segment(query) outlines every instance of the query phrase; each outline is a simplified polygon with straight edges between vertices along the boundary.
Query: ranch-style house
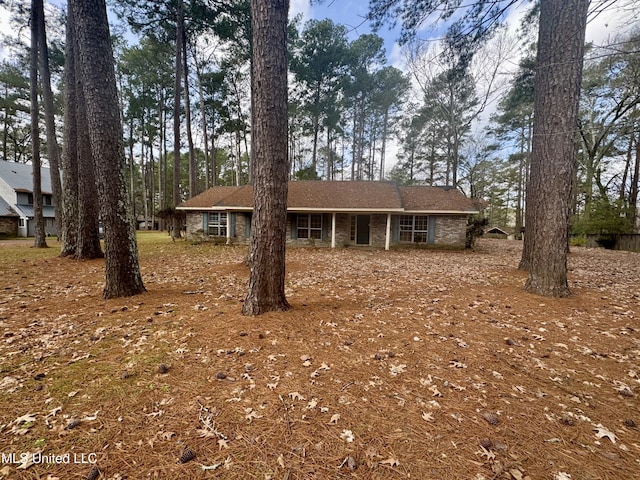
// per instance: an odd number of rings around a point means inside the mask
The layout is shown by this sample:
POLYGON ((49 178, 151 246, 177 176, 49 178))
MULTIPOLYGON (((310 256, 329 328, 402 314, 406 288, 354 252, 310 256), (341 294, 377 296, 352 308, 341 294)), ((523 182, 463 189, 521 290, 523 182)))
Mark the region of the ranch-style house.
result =
MULTIPOLYGON (((334 247, 367 246, 388 249, 393 246, 412 245, 455 247, 464 248, 468 216, 478 213, 477 206, 455 187, 399 186, 392 182, 370 181, 291 181, 288 186, 287 242, 291 244, 334 247)), ((186 238, 193 240, 210 240, 228 243, 247 243, 249 239, 253 206, 253 190, 250 186, 216 186, 176 207, 186 213, 186 238)))

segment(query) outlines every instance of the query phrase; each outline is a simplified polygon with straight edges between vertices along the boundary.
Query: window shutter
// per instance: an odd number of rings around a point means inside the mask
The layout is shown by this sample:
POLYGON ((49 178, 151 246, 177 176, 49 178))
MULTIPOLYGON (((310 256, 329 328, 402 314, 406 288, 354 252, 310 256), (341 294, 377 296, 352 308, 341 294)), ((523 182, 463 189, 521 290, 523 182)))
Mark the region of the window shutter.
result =
POLYGON ((293 240, 297 239, 297 214, 291 214, 290 217, 290 238, 293 240))
POLYGON ((236 224, 236 214, 234 213, 227 213, 227 215, 230 215, 229 227, 230 229, 230 234, 231 238, 236 236, 235 232, 236 224))
POLYGON ((322 214, 322 231, 321 236, 322 241, 327 241, 329 237, 329 227, 331 224, 331 214, 322 214))
POLYGON ((399 242, 399 216, 394 214, 391 218, 392 224, 391 223, 392 233, 392 241, 395 242, 399 242))
POLYGON ((246 239, 250 239, 251 233, 251 228, 252 214, 250 213, 246 213, 245 215, 244 213, 245 219, 245 237, 246 239))
POLYGON ((429 216, 428 219, 428 242, 429 244, 433 244, 435 243, 436 221, 437 217, 433 216, 429 216))
POLYGON ((204 234, 208 234, 208 214, 207 212, 203 212, 202 214, 203 222, 203 230, 204 234))

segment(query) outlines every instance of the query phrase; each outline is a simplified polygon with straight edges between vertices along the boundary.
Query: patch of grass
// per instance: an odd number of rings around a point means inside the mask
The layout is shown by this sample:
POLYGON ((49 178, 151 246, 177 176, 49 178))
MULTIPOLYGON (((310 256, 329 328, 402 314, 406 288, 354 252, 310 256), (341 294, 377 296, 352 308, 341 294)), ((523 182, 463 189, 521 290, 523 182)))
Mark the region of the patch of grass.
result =
POLYGON ((49 245, 49 248, 34 248, 31 242, 24 241, 24 245, 16 245, 4 248, 0 246, 0 260, 4 267, 18 267, 20 263, 27 262, 40 261, 44 259, 54 258, 58 256, 60 251, 58 246, 54 244, 49 245))
POLYGON ((582 236, 574 236, 570 238, 570 246, 585 247, 586 247, 587 242, 586 237, 582 236))

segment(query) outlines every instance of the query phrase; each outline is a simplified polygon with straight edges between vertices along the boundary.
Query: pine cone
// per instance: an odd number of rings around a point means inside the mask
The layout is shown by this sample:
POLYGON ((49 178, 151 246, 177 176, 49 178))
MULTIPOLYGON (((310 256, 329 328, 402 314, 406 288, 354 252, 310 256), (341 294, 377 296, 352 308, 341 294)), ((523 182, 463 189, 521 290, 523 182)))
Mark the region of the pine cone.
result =
POLYGON ((66 427, 66 429, 70 430, 75 428, 81 424, 83 422, 78 418, 71 418, 68 423, 66 427))
POLYGON ((492 413, 484 413, 483 416, 486 421, 490 424, 492 425, 496 425, 500 423, 500 419, 499 418, 496 414, 492 413))
POLYGON ((86 480, 96 480, 99 478, 100 474, 100 472, 98 468, 94 466, 87 475, 86 480))
POLYGON ((189 448, 187 447, 182 453, 180 457, 179 458, 179 463, 183 464, 188 462, 196 458, 196 454, 189 448))

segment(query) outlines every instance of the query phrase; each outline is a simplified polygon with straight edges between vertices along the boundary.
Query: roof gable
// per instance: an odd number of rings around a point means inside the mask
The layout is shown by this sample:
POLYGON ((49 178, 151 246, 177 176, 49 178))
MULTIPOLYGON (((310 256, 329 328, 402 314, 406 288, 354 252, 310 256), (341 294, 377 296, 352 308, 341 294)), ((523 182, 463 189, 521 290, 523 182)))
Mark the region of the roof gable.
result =
POLYGON ((417 212, 434 212, 438 211, 447 212, 464 212, 473 213, 478 211, 471 201, 461 191, 454 187, 414 186, 400 186, 399 189, 401 193, 403 205, 406 211, 417 212))
POLYGON ((7 216, 16 217, 18 216, 14 209, 3 199, 0 196, 0 217, 5 217, 7 216))
MULTIPOLYGON (((31 164, 23 164, 14 162, 0 161, 0 178, 10 187, 15 191, 20 192, 33 192, 33 168, 31 164)), ((41 169, 41 189, 43 193, 52 194, 50 175, 50 169, 43 167, 41 169)))

